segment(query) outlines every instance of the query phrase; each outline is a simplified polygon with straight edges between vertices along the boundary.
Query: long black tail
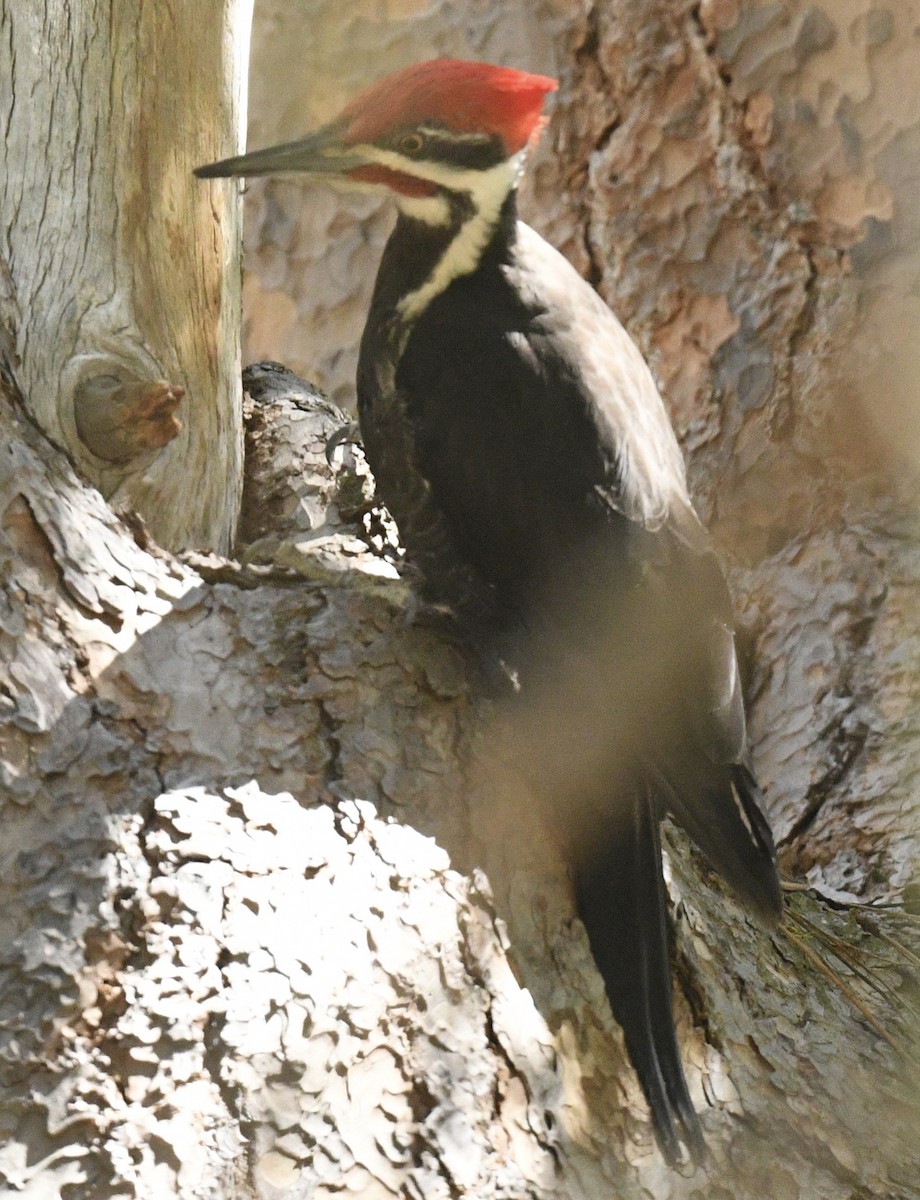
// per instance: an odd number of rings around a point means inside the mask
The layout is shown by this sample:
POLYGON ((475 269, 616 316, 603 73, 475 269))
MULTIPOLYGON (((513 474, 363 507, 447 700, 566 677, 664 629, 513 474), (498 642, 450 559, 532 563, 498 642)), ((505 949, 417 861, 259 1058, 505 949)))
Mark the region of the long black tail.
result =
MULTIPOLYGON (((693 778, 689 756, 685 761, 682 780, 656 773, 666 807, 703 853, 711 866, 729 885, 751 914, 767 929, 775 928, 782 916, 782 894, 776 863, 776 850, 769 826, 762 812, 763 797, 750 769, 742 762, 720 765, 709 762, 693 778)), ((704 759, 698 755, 698 768, 704 759)))
POLYGON ((609 839, 597 841, 587 853, 583 847, 575 871, 577 905, 614 1014, 624 1032, 627 1050, 647 1099, 661 1150, 671 1164, 681 1162, 681 1143, 697 1162, 706 1156, 700 1123, 689 1097, 674 1026, 669 955, 669 932, 659 830, 660 812, 654 795, 648 785, 636 784, 622 800, 625 807, 609 839))

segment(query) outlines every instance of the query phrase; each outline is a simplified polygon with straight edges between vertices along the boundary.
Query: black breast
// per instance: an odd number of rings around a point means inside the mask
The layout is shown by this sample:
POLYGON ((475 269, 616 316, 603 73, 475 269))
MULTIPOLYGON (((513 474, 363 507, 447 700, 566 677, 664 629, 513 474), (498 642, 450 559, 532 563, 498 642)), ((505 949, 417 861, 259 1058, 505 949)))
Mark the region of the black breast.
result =
POLYGON ((399 298, 416 287, 441 251, 424 240, 430 233, 397 227, 382 263, 375 299, 363 340, 359 374, 359 415, 368 455, 382 495, 397 522, 407 551, 423 574, 427 595, 457 608, 461 615, 499 622, 519 621, 556 580, 590 562, 608 578, 596 555, 586 553, 588 542, 600 538, 607 564, 616 560, 621 574, 637 529, 617 511, 618 473, 614 454, 598 433, 592 397, 586 396, 577 371, 557 351, 551 317, 533 290, 522 285, 514 261, 515 216, 511 208, 476 271, 453 281, 407 329, 395 316, 399 298))

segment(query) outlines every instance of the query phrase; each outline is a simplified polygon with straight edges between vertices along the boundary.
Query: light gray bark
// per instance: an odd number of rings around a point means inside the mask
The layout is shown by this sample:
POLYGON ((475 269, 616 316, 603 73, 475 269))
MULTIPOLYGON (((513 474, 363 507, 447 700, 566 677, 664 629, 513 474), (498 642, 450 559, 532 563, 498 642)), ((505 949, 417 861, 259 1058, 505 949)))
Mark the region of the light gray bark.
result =
POLYGON ((15 369, 35 417, 113 504, 139 511, 163 546, 228 548, 233 537, 242 474, 239 357, 240 304, 237 206, 225 204, 225 192, 199 184, 190 174, 194 165, 233 151, 238 139, 253 0, 209 0, 163 5, 130 0, 115 4, 3 0, 0 11, 0 256, 9 268, 5 287, 0 286, 0 321, 12 330, 15 369))
MULTIPOLYGON (((344 443, 327 464, 324 444, 340 417, 279 389, 252 415, 240 564, 214 555, 176 558, 155 547, 137 523, 119 520, 32 425, 6 376, 0 399, 0 892, 0 1197, 311 1200, 341 1195, 456 1200, 608 1200, 609 1196, 733 1200, 906 1200, 919 1194, 915 981, 920 939, 915 916, 792 895, 788 926, 771 940, 755 930, 677 836, 669 836, 679 1028, 692 1093, 713 1150, 711 1169, 680 1176, 664 1168, 580 927, 556 839, 493 732, 503 727, 465 652, 439 628, 419 621, 379 514, 369 511, 359 455, 344 443), (844 976, 850 999, 801 946, 812 946, 844 976)), ((905 364, 910 300, 911 39, 882 39, 888 25, 858 0, 832 39, 812 9, 704 4, 699 12, 663 1, 551 9, 558 56, 573 62, 530 192, 555 237, 615 299, 667 384, 702 504, 729 552, 749 651, 755 755, 791 875, 874 900, 893 896, 916 874, 916 601, 920 564, 907 484, 910 441, 858 433, 836 360, 905 364), (800 209, 839 168, 872 174, 890 164, 891 222, 866 184, 876 248, 848 275, 843 245, 863 228, 800 209), (864 131, 864 157, 791 153, 806 97, 825 98, 818 131, 864 131), (822 67, 844 47, 867 67, 865 97, 854 108, 822 67), (866 311, 873 341, 896 338, 886 354, 860 355, 866 311), (712 232, 701 259, 696 221, 712 232), (900 70, 900 92, 881 80, 900 70)), ((312 257, 338 236, 332 299, 295 297, 349 328, 359 320, 351 292, 373 257, 330 208, 312 257)), ((520 27, 484 6, 453 6, 436 49, 502 58, 520 27)), ((420 25, 412 3, 381 27, 378 6, 357 4, 342 20, 344 51, 420 25)), ((275 283, 302 258, 280 186, 259 201, 291 242, 270 253, 275 283)), ((900 393, 860 370, 863 394, 911 397, 916 374, 894 370, 900 393)), ((4 318, 17 285, 0 270, 4 318)), ((21 373, 33 413, 43 384, 21 373)), ((173 320, 188 312, 184 287, 174 296, 173 320)), ((25 361, 30 323, 14 325, 25 361)))
MULTIPOLYGON (((533 801, 488 739, 495 706, 475 698, 469 661, 437 631, 408 623, 409 592, 339 519, 356 492, 347 475, 344 506, 323 451, 331 414, 306 414, 278 398, 272 405, 281 454, 262 464, 269 492, 297 464, 291 490, 313 509, 309 531, 296 504, 275 526, 285 562, 238 567, 212 556, 187 565, 135 540, 4 399, 0 411, 6 455, 0 461, 4 721, 0 738, 4 790, 1 1170, 8 1195, 106 1197, 320 1197, 324 1196, 513 1197, 691 1196, 716 1184, 727 1197, 913 1195, 915 1098, 891 1050, 783 935, 765 940, 674 838, 670 842, 680 978, 678 1017, 692 1089, 714 1148, 713 1173, 684 1179, 663 1169, 573 907, 558 849, 533 801)), ((849 916, 800 897, 794 907, 827 925, 894 986, 897 956, 849 916)), ((874 915, 876 927, 917 947, 916 930, 901 917, 874 915)), ((873 1002, 882 1022, 897 1033, 897 1001, 873 1002)))
MULTIPOLYGON (((356 4, 338 25, 323 0, 304 6, 268 0, 255 16, 251 145, 296 135, 333 112, 347 92, 409 58, 448 52, 557 73, 563 83, 552 118, 524 183, 523 214, 594 282, 640 344, 655 372, 686 451, 694 499, 731 569, 739 613, 748 638, 755 751, 790 871, 876 897, 915 878, 920 816, 913 765, 920 749, 917 709, 916 503, 920 442, 917 174, 920 169, 920 47, 909 0, 881 7, 868 0, 823 8, 801 0, 709 0, 700 6, 669 0, 541 1, 523 17, 517 6, 410 4, 383 19, 372 0, 356 4), (268 62, 279 51, 286 66, 284 88, 268 62)), ((345 402, 351 394, 357 339, 387 222, 380 210, 356 212, 319 186, 272 179, 251 187, 247 218, 248 349, 298 366, 345 402)))

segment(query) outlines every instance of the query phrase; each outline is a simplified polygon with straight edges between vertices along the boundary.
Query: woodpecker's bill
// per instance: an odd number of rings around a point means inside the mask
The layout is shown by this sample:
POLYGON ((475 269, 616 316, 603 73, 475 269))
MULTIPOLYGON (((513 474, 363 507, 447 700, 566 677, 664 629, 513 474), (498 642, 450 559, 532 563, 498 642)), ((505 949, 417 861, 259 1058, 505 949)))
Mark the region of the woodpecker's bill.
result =
POLYGON ((400 215, 384 253, 362 342, 357 382, 360 428, 378 487, 431 598, 450 607, 481 649, 487 639, 521 671, 524 724, 534 719, 534 774, 565 808, 578 910, 653 1116, 660 1147, 671 1162, 704 1155, 701 1130, 683 1074, 672 1014, 666 903, 659 836, 660 819, 671 814, 761 923, 774 926, 782 913, 773 842, 746 759, 746 735, 727 588, 688 494, 682 456, 651 374, 632 340, 592 289, 556 251, 516 217, 515 190, 555 80, 506 68, 445 59, 412 66, 378 81, 349 104, 338 118, 305 139, 199 168, 202 178, 299 172, 351 189, 371 189, 393 195, 400 215), (528 688, 541 699, 528 710, 528 688))

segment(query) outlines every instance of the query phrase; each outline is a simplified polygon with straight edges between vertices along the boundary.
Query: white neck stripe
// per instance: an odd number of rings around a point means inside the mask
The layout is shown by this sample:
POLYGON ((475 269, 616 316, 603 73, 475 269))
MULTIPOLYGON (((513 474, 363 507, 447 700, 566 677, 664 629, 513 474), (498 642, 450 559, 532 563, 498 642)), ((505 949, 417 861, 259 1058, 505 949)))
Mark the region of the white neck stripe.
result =
MULTIPOLYGON (((417 164, 425 169, 424 176, 454 191, 467 192, 471 198, 473 210, 468 219, 462 224, 438 261, 432 274, 420 287, 406 295, 399 304, 399 314, 402 319, 412 322, 455 278, 474 272, 497 223, 503 205, 510 191, 515 187, 522 172, 526 150, 521 150, 514 156, 486 170, 478 170, 442 167, 436 164, 417 164)), ((414 198, 397 196, 397 201, 405 213, 418 219, 419 213, 414 198)), ((446 210, 445 218, 449 218, 449 207, 444 201, 446 210)), ((432 217, 441 215, 430 209, 432 217)), ((446 219, 435 221, 439 224, 446 224, 446 219)), ((420 168, 416 173, 421 177, 423 172, 420 168)))

